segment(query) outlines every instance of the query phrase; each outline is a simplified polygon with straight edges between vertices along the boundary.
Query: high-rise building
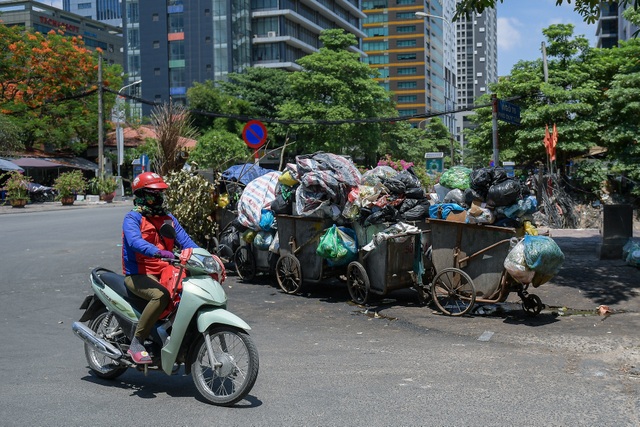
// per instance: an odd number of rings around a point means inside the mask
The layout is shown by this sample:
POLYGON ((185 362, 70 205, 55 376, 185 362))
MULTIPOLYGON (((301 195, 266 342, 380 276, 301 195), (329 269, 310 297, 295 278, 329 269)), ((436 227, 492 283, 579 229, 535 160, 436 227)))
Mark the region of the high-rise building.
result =
MULTIPOLYGON (((364 0, 361 7, 367 16, 364 21, 363 28, 366 36, 363 42, 363 50, 369 55, 364 60, 381 73, 378 82, 393 93, 400 116, 410 116, 420 114, 444 114, 439 116, 452 133, 455 129, 454 115, 445 113, 454 111, 456 102, 455 82, 456 78, 455 45, 455 30, 451 21, 456 0, 364 0)), ((412 119, 413 125, 422 127, 426 120, 412 119)))
POLYGON ((117 27, 122 27, 122 0, 63 0, 62 2, 63 10, 71 12, 81 16, 102 22, 117 27))
MULTIPOLYGON (((321 31, 328 28, 342 28, 362 39, 361 21, 365 16, 359 9, 359 0, 296 1, 292 0, 195 0, 191 1, 175 0, 144 2, 137 0, 123 0, 125 13, 123 18, 126 52, 126 71, 131 82, 141 80, 142 97, 154 101, 186 102, 186 91, 195 82, 224 79, 231 72, 241 72, 251 66, 279 68, 293 70, 298 68, 295 62, 302 57, 319 49, 320 43, 318 38, 321 31)), ((143 106, 143 112, 148 113, 151 107, 143 106)))
MULTIPOLYGON (((463 110, 471 108, 479 97, 489 93, 489 84, 497 82, 498 78, 497 65, 497 17, 496 8, 486 9, 480 14, 474 13, 467 17, 462 16, 456 21, 457 45, 457 95, 458 109, 463 110)), ((457 128, 455 134, 461 154, 460 158, 464 161, 464 130, 473 126, 469 118, 473 111, 468 110, 456 113, 456 124, 457 128)))
POLYGON ((627 40, 633 37, 633 34, 639 30, 638 26, 634 25, 624 18, 622 14, 628 8, 633 5, 620 6, 618 2, 600 2, 600 16, 598 20, 596 31, 597 42, 595 47, 602 48, 610 48, 618 46, 618 41, 627 40))

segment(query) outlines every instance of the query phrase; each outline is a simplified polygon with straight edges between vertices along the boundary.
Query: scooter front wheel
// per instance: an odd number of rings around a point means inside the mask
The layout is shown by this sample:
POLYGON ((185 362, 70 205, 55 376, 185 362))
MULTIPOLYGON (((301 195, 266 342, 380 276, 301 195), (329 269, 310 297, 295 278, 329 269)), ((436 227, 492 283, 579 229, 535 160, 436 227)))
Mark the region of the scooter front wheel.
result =
POLYGON ((245 331, 228 326, 219 326, 209 330, 206 334, 201 337, 196 347, 195 359, 192 365, 192 376, 197 389, 204 398, 215 405, 224 406, 230 406, 241 400, 250 392, 257 378, 259 367, 259 361, 257 349, 251 337, 245 331), (209 353, 209 347, 213 353, 213 358, 209 353))

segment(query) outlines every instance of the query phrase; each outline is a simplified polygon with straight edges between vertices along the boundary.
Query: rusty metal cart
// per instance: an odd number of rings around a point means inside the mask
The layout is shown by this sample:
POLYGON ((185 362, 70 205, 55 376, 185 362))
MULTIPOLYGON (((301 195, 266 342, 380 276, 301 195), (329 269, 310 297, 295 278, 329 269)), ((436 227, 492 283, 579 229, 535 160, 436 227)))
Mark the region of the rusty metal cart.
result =
POLYGON ((516 237, 516 230, 511 228, 472 224, 434 219, 430 219, 432 250, 432 261, 436 272, 431 285, 431 295, 436 306, 442 313, 453 316, 460 316, 469 312, 476 303, 498 303, 506 301, 509 293, 516 292, 522 300, 522 308, 531 315, 538 315, 544 306, 538 296, 527 292, 528 284, 521 284, 513 279, 504 268, 504 262, 511 249, 512 239, 516 237))
POLYGON ((350 263, 347 270, 347 282, 348 290, 353 301, 358 304, 365 304, 370 301, 372 294, 383 295, 395 290, 410 288, 414 288, 417 292, 420 303, 425 303, 429 297, 429 287, 423 283, 423 276, 425 272, 425 250, 429 247, 428 237, 429 231, 425 222, 421 224, 413 224, 419 229, 415 231, 401 232, 386 236, 379 234, 391 224, 376 224, 365 227, 357 223, 354 225, 359 244, 363 246, 375 239, 375 246, 369 251, 361 249, 359 253, 359 259, 350 263))
POLYGON ((276 219, 278 226, 279 250, 280 256, 276 264, 276 277, 279 285, 283 291, 289 294, 299 293, 303 283, 318 283, 329 278, 345 274, 346 266, 330 266, 327 260, 316 254, 320 238, 327 228, 333 226, 333 221, 329 218, 323 218, 286 215, 277 215, 276 219))
POLYGON ((236 271, 240 279, 244 282, 250 282, 260 273, 272 274, 275 270, 275 265, 277 261, 277 254, 270 251, 257 248, 254 244, 241 241, 241 245, 236 250, 233 258, 236 271))

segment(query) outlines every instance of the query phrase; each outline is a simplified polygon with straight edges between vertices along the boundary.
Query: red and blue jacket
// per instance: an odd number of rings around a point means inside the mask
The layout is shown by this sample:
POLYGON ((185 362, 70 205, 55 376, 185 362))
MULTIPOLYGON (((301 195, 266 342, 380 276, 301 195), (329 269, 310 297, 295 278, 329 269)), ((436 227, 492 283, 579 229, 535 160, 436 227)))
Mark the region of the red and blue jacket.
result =
POLYGON ((147 274, 160 275, 162 270, 169 264, 159 259, 154 257, 161 250, 172 251, 176 241, 182 249, 199 247, 192 240, 173 215, 169 214, 164 216, 146 217, 135 211, 130 211, 125 217, 123 223, 123 244, 122 249, 123 271, 124 275, 147 274), (168 239, 159 235, 158 230, 166 222, 171 222, 176 232, 176 240, 168 239))

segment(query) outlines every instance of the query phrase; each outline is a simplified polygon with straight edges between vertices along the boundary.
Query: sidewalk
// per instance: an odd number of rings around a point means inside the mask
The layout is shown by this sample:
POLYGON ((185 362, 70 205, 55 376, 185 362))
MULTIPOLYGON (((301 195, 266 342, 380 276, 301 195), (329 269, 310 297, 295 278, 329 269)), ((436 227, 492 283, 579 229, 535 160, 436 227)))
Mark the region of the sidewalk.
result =
POLYGON ((28 204, 23 208, 13 208, 10 204, 0 205, 0 215, 7 214, 23 214, 37 212, 63 210, 105 207, 127 206, 125 205, 133 206, 133 203, 131 199, 118 200, 114 199, 112 203, 101 201, 94 202, 85 200, 79 201, 75 201, 73 205, 69 206, 64 206, 59 202, 32 203, 28 204))

